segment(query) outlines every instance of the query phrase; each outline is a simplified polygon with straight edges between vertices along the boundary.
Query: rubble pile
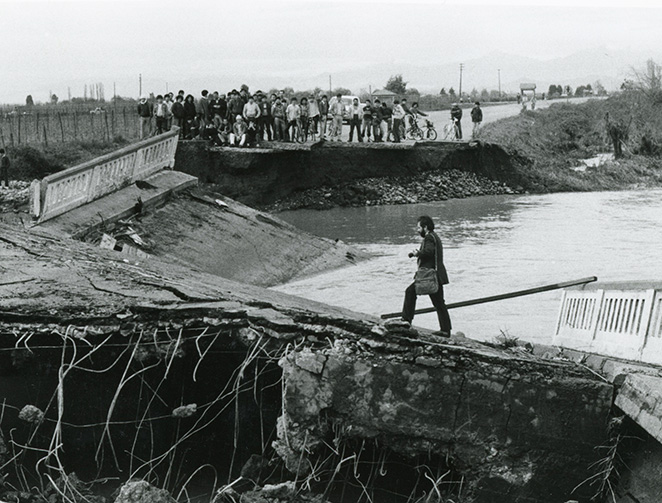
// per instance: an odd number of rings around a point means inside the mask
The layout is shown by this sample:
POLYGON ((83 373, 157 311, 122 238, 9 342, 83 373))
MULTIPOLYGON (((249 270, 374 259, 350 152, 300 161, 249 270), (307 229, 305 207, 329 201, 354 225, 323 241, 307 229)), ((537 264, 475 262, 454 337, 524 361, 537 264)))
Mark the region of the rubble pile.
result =
POLYGON ((10 181, 9 187, 7 188, 3 185, 0 186, 0 212, 12 211, 28 203, 29 199, 29 192, 30 182, 17 180, 18 181, 10 181))
POLYGON ((338 206, 367 206, 393 204, 407 204, 447 200, 447 199, 486 195, 512 194, 521 192, 521 188, 514 189, 504 183, 469 172, 454 169, 446 171, 422 173, 416 176, 375 178, 367 178, 350 182, 335 186, 324 186, 307 190, 293 194, 278 201, 268 208, 272 211, 294 210, 303 208, 318 209, 326 209, 338 206))

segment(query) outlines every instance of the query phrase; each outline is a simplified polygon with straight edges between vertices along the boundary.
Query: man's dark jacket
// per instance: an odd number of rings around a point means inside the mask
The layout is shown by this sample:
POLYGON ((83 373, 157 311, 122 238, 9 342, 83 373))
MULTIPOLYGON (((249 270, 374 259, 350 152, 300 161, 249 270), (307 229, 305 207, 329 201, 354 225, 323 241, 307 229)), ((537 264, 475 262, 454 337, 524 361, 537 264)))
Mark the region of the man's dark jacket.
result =
POLYGON ((451 109, 451 117, 460 120, 462 117, 462 113, 463 115, 462 109, 458 106, 453 106, 451 109))
POLYGON ((435 242, 436 244, 436 265, 437 273, 440 285, 444 285, 449 283, 447 272, 443 263, 443 248, 441 240, 437 234, 432 231, 427 234, 424 239, 419 250, 418 261, 418 268, 435 268, 435 242))

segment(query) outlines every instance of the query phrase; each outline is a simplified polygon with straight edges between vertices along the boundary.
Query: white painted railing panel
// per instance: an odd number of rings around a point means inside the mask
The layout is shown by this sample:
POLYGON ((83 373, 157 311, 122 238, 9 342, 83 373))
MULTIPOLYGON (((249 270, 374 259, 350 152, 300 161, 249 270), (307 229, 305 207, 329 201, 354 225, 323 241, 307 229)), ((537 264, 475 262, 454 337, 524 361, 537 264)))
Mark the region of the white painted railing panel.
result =
POLYGON ((622 288, 617 285, 608 285, 602 289, 596 284, 588 288, 569 290, 565 291, 561 303, 554 341, 555 345, 632 360, 662 364, 662 284, 639 286, 624 284, 622 288))
POLYGON ((169 132, 147 139, 114 152, 44 178, 39 184, 33 184, 33 200, 40 202, 32 205, 33 216, 41 222, 62 214, 72 209, 111 193, 139 180, 146 178, 164 168, 173 166, 178 141, 179 129, 175 127, 169 132))
POLYGON ((659 363, 662 359, 662 291, 656 291, 654 297, 650 323, 648 329, 647 338, 642 353, 642 361, 649 363, 659 363))

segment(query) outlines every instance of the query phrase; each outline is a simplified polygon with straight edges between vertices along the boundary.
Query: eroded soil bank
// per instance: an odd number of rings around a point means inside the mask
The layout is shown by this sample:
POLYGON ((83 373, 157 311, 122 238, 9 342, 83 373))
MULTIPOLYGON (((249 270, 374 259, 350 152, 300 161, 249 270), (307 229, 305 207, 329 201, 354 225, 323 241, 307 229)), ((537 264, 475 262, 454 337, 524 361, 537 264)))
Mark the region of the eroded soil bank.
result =
MULTIPOLYGON (((3 500, 26 502, 45 501, 53 493, 55 501, 79 500, 77 493, 108 496, 122 483, 137 476, 181 499, 194 494, 224 498, 269 483, 291 481, 297 491, 333 501, 384 499, 406 503, 435 493, 434 500, 551 502, 570 497, 574 486, 592 475, 590 466, 600 455, 592 448, 604 441, 613 388, 587 370, 567 360, 538 358, 529 353, 486 346, 463 338, 439 339, 425 331, 389 332, 370 317, 220 278, 157 257, 128 259, 121 254, 76 241, 0 226, 1 300, 0 325, 1 386, 5 398, 0 429, 3 436, 3 500)), ((592 489, 587 485, 574 495, 586 502, 592 489)))
POLYGON ((409 144, 335 144, 324 142, 307 145, 277 144, 270 148, 248 149, 212 148, 202 142, 181 142, 178 148, 176 159, 177 169, 198 177, 201 182, 216 185, 218 191, 252 206, 271 208, 315 207, 333 205, 400 203, 415 202, 410 199, 420 191, 397 195, 384 187, 406 189, 406 182, 420 183, 428 176, 443 176, 435 190, 429 190, 429 197, 464 197, 471 195, 512 192, 521 185, 521 176, 515 166, 521 159, 509 155, 496 145, 477 142, 425 142, 409 144), (456 183, 445 183, 456 179, 456 183))

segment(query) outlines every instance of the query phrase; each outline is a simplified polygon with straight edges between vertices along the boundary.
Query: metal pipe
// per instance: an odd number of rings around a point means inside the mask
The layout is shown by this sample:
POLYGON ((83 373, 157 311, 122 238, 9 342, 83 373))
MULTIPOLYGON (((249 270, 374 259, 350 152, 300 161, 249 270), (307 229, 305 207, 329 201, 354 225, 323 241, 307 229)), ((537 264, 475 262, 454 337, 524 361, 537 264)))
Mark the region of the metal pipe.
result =
MULTIPOLYGON (((447 309, 457 308, 497 301, 507 299, 539 293, 581 285, 597 281, 598 277, 592 276, 576 280, 547 285, 523 290, 463 301, 446 305, 447 309)), ((422 314, 434 312, 437 310, 433 307, 416 310, 414 314, 422 314)), ((381 315, 382 319, 396 318, 402 315, 401 311, 396 313, 390 313, 381 315)))

